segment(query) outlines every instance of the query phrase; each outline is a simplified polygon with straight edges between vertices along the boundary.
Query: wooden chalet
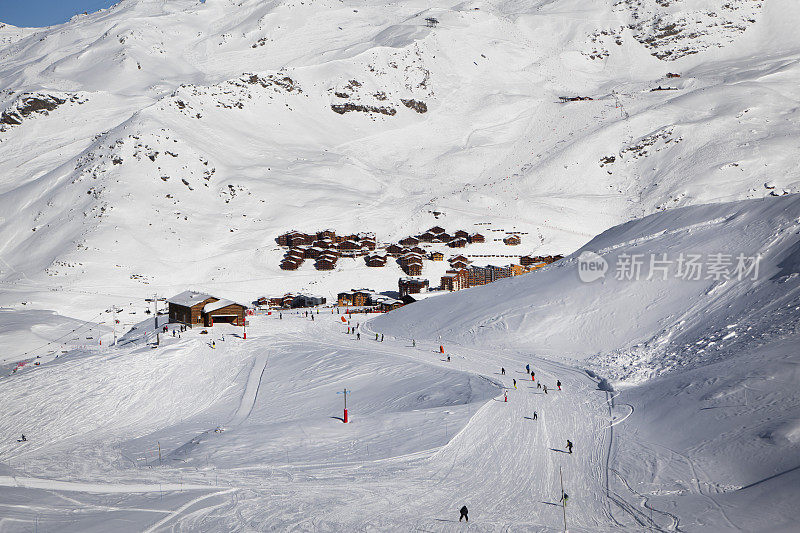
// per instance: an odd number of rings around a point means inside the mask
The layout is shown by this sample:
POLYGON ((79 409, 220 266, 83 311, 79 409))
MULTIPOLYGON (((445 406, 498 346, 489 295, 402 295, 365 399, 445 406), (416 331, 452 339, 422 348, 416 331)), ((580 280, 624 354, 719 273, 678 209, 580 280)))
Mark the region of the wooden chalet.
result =
POLYGON ((470 242, 473 243, 484 243, 485 241, 485 237, 479 233, 475 233, 469 237, 470 242))
POLYGON ((450 258, 448 261, 452 264, 454 262, 462 262, 469 263, 469 259, 465 256, 460 254, 450 258))
POLYGON ((393 299, 389 298, 385 298, 379 302, 378 307, 381 312, 389 312, 399 308, 405 304, 400 300, 393 299))
POLYGON ((279 246, 289 246, 289 243, 292 236, 299 232, 293 230, 286 233, 279 235, 275 240, 279 246))
POLYGON ((468 267, 468 263, 465 261, 454 261, 450 263, 452 268, 457 270, 464 269, 468 267))
POLYGON ((410 247, 409 252, 417 254, 421 257, 423 257, 426 255, 426 251, 422 248, 418 246, 415 246, 411 248, 410 247))
POLYGON ((297 232, 288 237, 288 246, 293 247, 313 244, 314 240, 314 236, 303 233, 297 232))
POLYGON ((432 242, 437 243, 445 243, 449 242, 452 238, 452 236, 446 233, 441 233, 436 235, 435 235, 432 242))
POLYGON ((341 307, 349 306, 353 306, 353 291, 344 292, 338 293, 337 298, 337 305, 341 307))
POLYGON ((223 299, 218 301, 206 303, 203 307, 201 315, 203 319, 205 327, 212 327, 215 323, 229 323, 235 326, 244 326, 246 306, 230 300, 223 299))
POLYGON ((420 242, 418 238, 411 236, 409 236, 399 241, 398 240, 399 244, 405 247, 411 247, 416 246, 420 242))
POLYGON ((401 297, 411 294, 418 294, 429 289, 429 281, 426 279, 407 277, 398 279, 399 292, 401 297))
POLYGON ((448 247, 453 248, 461 248, 466 247, 467 243, 467 242, 466 238, 452 238, 447 244, 448 247))
POLYGON ((417 237, 420 242, 431 243, 432 243, 434 239, 437 235, 429 231, 422 234, 421 234, 417 237))
POLYGON ((369 255, 365 257, 365 261, 368 267, 384 267, 387 262, 386 256, 374 255, 369 255))
POLYGON ((402 254, 403 250, 404 249, 400 246, 396 244, 392 244, 386 248, 386 250, 387 254, 391 256, 398 257, 402 254))
POLYGON ((517 245, 521 244, 521 238, 517 235, 510 235, 502 240, 507 245, 511 246, 513 245, 517 245))
POLYGON ((422 264, 420 263, 413 262, 405 265, 402 269, 410 276, 418 276, 422 274, 422 264))
POLYGON ((191 327, 198 326, 211 327, 216 322, 226 322, 238 326, 244 325, 246 306, 230 300, 222 299, 207 294, 194 291, 185 291, 169 299, 168 298, 170 323, 182 323, 191 327))
POLYGON ((336 237, 336 233, 334 230, 330 229, 325 229, 327 230, 323 230, 316 233, 316 239, 319 240, 327 239, 334 240, 336 237))
POLYGON ((434 226, 427 231, 431 233, 437 235, 445 233, 445 229, 439 226, 434 226))
POLYGON ((454 237, 457 238, 462 238, 466 239, 469 237, 469 233, 463 230, 459 230, 454 233, 454 237))
POLYGON ((281 270, 297 270, 303 262, 302 258, 287 257, 281 261, 280 266, 281 270))
POLYGON ((302 248, 298 247, 295 247, 291 248, 286 252, 285 257, 290 257, 303 258, 305 255, 305 247, 302 248))
POLYGON ((327 271, 334 270, 336 266, 337 262, 335 258, 331 258, 328 256, 324 256, 326 257, 321 257, 316 261, 315 266, 316 269, 322 271, 327 271))
POLYGON ((366 306, 369 304, 373 291, 365 289, 352 290, 353 296, 352 301, 352 305, 359 307, 366 306))
POLYGON ((435 251, 430 254, 430 259, 433 261, 442 261, 444 260, 444 256, 443 252, 435 251))

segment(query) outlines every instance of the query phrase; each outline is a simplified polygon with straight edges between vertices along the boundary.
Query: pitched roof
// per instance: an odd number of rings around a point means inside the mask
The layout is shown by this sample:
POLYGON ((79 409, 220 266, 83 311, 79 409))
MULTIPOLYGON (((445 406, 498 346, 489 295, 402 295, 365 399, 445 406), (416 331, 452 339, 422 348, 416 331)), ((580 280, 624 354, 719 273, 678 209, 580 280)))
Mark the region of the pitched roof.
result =
POLYGON ((216 298, 208 294, 196 291, 187 290, 167 300, 170 303, 187 307, 191 307, 204 301, 210 298, 216 298))
POLYGON ((238 303, 231 300, 222 299, 217 301, 206 304, 203 308, 203 313, 209 313, 227 306, 232 305, 238 305, 242 307, 246 308, 247 306, 238 303))

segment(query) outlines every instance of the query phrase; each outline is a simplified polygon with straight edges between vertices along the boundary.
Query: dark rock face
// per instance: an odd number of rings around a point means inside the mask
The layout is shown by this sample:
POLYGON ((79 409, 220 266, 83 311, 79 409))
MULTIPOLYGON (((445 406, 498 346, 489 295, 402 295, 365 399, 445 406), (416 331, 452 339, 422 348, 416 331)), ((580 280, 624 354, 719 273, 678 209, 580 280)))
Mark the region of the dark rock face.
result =
POLYGON ((412 99, 405 99, 400 101, 407 107, 421 114, 427 112, 427 106, 425 102, 412 99))

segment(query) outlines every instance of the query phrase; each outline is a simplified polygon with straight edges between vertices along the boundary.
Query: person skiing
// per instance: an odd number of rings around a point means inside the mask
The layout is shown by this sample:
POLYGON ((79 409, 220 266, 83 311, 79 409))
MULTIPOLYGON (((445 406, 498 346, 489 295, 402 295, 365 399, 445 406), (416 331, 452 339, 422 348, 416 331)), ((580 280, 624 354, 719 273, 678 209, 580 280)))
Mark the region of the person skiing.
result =
POLYGON ((447 362, 450 362, 450 355, 447 355, 447 362))
POLYGON ((311 319, 313 322, 315 319, 313 314, 312 312, 311 319))
POLYGON ((212 344, 211 347, 214 348, 215 348, 215 341, 212 340, 212 344))
POLYGON ((468 521, 468 510, 465 504, 460 510, 460 513, 459 522, 461 522, 462 518, 466 520, 467 523, 468 521))
POLYGON ((533 420, 537 420, 538 419, 538 415, 536 411, 534 411, 533 416, 532 415, 533 420))
POLYGON ((512 379, 514 388, 517 389, 516 380, 514 379, 512 379))
POLYGON ((541 382, 537 382, 537 389, 541 389, 541 382))
POLYGON ((357 332, 356 337, 357 335, 357 340, 360 340, 360 332, 357 332))
POLYGON ((412 338, 412 347, 415 347, 416 345, 414 338, 413 340, 412 338))
POLYGON ((561 384, 560 380, 557 380, 557 385, 559 392, 561 389, 561 384))
POLYGON ((279 319, 282 319, 282 313, 279 313, 279 319))
POLYGON ((573 454, 572 453, 573 444, 568 438, 566 446, 569 454, 573 454))
POLYGON ((379 339, 379 335, 377 332, 375 335, 375 340, 378 341, 379 339))
POLYGON ((535 372, 533 371, 530 372, 532 380, 533 381, 535 381, 535 372))
POLYGON ((504 367, 501 367, 501 375, 505 375, 505 371, 504 367))
POLYGON ((547 393, 548 390, 546 385, 543 385, 543 388, 544 394, 548 394, 547 393))
POLYGON ((27 440, 27 439, 24 434, 22 434, 20 440, 19 438, 18 442, 26 442, 27 440))
POLYGON ((383 342, 384 340, 384 334, 381 334, 380 342, 383 342))
POLYGON ((530 373, 530 365, 528 364, 526 364, 526 373, 530 373))
POLYGON ((560 500, 560 502, 563 502, 563 505, 566 506, 567 502, 569 497, 567 493, 563 492, 562 491, 562 496, 560 500))

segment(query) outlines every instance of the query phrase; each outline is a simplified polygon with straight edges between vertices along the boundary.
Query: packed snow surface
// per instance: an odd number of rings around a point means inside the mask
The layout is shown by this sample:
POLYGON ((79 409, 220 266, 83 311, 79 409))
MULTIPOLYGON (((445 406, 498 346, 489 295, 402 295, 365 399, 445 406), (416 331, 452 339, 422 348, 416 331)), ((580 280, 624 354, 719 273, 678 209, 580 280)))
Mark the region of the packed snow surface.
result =
POLYGON ((577 280, 578 253, 537 273, 413 304, 375 319, 330 308, 291 311, 251 317, 246 341, 241 329, 228 325, 164 334, 154 347, 155 318, 146 319, 111 347, 93 351, 77 348, 39 366, 26 366, 1 379, 5 414, 0 424, 1 435, 27 435, 25 443, 7 439, 0 447, 1 527, 11 530, 36 526, 72 530, 319 530, 446 531, 458 529, 457 509, 466 504, 470 510, 470 529, 552 531, 563 529, 564 509, 560 504, 562 475, 569 502, 565 512, 569 531, 722 531, 751 530, 766 522, 774 531, 792 531, 796 524, 800 357, 796 349, 797 276, 787 272, 796 268, 800 202, 791 197, 676 209, 610 229, 586 245, 609 261, 616 255, 680 249, 758 252, 763 256, 757 278, 727 281, 577 280), (619 338, 607 333, 608 321, 574 324, 570 350, 535 333, 588 312, 587 301, 612 314, 630 313, 641 317, 619 338), (623 289, 638 284, 679 293, 649 317, 637 292, 623 289), (669 341, 630 346, 623 339, 650 339, 666 326, 659 319, 667 306, 682 319, 669 341), (521 318, 531 305, 550 308, 551 322, 521 318), (505 325, 478 334, 481 312, 505 325), (349 423, 343 423, 343 390, 347 389, 349 423), (714 328, 726 322, 724 336, 714 328))

